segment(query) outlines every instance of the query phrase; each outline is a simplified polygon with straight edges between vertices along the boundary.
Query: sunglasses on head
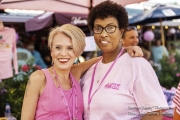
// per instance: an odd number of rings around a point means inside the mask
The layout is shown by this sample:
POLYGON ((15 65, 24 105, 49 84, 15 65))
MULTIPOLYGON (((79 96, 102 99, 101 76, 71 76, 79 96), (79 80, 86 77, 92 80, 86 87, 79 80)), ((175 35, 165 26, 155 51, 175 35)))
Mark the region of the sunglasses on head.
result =
POLYGON ((136 30, 137 32, 137 28, 134 26, 128 26, 125 30, 125 31, 136 30))

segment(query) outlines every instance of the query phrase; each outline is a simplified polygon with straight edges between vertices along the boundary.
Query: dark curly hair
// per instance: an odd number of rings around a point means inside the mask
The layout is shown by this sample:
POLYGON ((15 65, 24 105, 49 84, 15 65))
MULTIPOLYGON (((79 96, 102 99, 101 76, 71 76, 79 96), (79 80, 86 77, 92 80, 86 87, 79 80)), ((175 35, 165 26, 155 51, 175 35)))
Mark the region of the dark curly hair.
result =
POLYGON ((92 8, 88 16, 88 20, 87 18, 89 28, 91 29, 89 30, 92 30, 94 26, 94 23, 95 19, 100 18, 100 19, 104 19, 110 16, 115 17, 117 19, 118 23, 120 29, 125 29, 128 25, 128 14, 124 7, 122 5, 118 5, 117 3, 107 0, 108 1, 102 2, 94 7, 95 8, 92 8))

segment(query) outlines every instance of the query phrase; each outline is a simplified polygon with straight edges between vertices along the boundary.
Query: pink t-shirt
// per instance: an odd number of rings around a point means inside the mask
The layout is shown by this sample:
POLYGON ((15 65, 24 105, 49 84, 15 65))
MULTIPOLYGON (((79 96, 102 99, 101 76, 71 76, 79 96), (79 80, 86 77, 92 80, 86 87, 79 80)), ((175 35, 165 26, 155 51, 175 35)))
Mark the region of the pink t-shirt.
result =
POLYGON ((180 115, 180 82, 179 85, 178 85, 176 93, 174 97, 173 102, 175 103, 177 110, 176 108, 176 112, 180 115))
POLYGON ((15 72, 16 75, 18 72, 17 54, 16 49, 16 41, 15 36, 16 34, 14 29, 12 28, 6 27, 2 30, 0 30, 0 79, 4 79, 9 78, 13 76, 12 57, 13 55, 13 64, 15 72))
MULTIPOLYGON (((101 86, 92 99, 90 106, 90 110, 89 117, 90 120, 139 120, 144 114, 148 112, 155 111, 168 108, 168 105, 156 75, 153 69, 149 63, 143 58, 133 58, 129 56, 130 55, 126 53, 119 58, 101 86)), ((93 65, 85 74, 81 81, 83 95, 84 105, 84 120, 88 120, 87 112, 88 102, 88 96, 93 72, 95 65, 93 65)), ((102 60, 98 63, 95 74, 95 79, 92 90, 92 95, 99 85, 103 77, 113 62, 103 65, 102 60), (98 82, 96 81, 101 80, 98 82)))
MULTIPOLYGON (((61 90, 54 85, 52 77, 48 69, 41 69, 43 70, 46 77, 46 85, 44 90, 40 96, 37 105, 35 119, 38 120, 69 120, 69 118, 68 109, 67 109, 61 94, 60 91, 61 90)), ((70 74, 73 79, 73 84, 75 84, 75 89, 77 96, 77 100, 75 100, 77 103, 77 110, 74 110, 75 113, 76 111, 76 119, 78 120, 82 120, 83 108, 82 92, 81 91, 80 85, 76 79, 70 74)), ((70 108, 71 116, 73 113, 73 109, 72 105, 73 106, 72 88, 69 90, 63 90, 70 108)))

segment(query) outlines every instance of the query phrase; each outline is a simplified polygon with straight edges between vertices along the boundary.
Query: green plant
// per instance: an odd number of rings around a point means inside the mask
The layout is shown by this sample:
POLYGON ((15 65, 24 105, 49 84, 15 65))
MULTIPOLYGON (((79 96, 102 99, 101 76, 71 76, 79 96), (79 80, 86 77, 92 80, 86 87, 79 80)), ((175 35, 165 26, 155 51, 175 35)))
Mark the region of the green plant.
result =
POLYGON ((160 61, 161 66, 161 70, 159 70, 155 69, 156 72, 158 76, 158 78, 160 82, 161 86, 166 87, 164 88, 170 89, 172 87, 177 87, 177 86, 180 81, 180 54, 175 53, 171 53, 169 57, 163 57, 160 61))
MULTIPOLYGON (((6 90, 6 92, 2 94, 0 94, 0 110, 4 112, 2 114, 4 113, 5 103, 9 103, 11 107, 11 112, 13 116, 17 118, 17 120, 20 120, 21 112, 22 105, 23 101, 24 94, 26 87, 27 82, 31 73, 39 69, 40 69, 40 67, 33 64, 33 59, 31 59, 26 63, 28 64, 21 67, 20 65, 19 68, 19 74, 15 75, 11 78, 6 79, 1 82, 0 81, 0 85, 1 86, 2 86, 2 89, 6 90)), ((1 89, 1 87, 0 87, 0 91, 1 89)))
POLYGON ((4 102, 6 98, 7 92, 7 90, 5 84, 2 82, 0 82, 0 116, 3 116, 4 114, 5 103, 4 102))

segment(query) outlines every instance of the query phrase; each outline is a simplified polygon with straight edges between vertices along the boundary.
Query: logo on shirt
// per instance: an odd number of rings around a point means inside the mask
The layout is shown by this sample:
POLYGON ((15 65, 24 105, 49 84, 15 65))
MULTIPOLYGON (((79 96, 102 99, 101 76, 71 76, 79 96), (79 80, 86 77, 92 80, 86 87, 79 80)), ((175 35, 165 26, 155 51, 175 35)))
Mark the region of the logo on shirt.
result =
POLYGON ((104 86, 106 89, 112 89, 119 90, 120 84, 113 83, 109 83, 104 86))
POLYGON ((0 49, 3 49, 10 48, 10 47, 9 43, 5 42, 7 41, 3 39, 1 35, 0 37, 0 49))

